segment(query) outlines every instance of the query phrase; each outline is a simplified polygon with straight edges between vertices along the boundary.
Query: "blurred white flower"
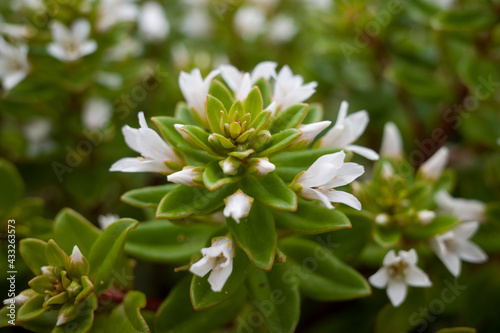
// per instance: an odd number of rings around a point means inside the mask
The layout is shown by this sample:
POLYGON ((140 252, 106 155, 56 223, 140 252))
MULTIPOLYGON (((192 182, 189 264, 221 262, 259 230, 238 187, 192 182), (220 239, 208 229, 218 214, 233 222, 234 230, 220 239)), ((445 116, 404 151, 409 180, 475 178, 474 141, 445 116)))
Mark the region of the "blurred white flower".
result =
POLYGON ((450 272, 456 277, 460 276, 461 268, 461 260, 473 263, 482 263, 488 260, 487 255, 475 244, 469 240, 476 232, 479 226, 479 222, 465 222, 452 229, 444 234, 433 237, 430 242, 431 247, 450 272))
POLYGON ((436 180, 439 179, 442 173, 448 162, 449 156, 449 149, 445 147, 441 147, 438 151, 433 154, 427 161, 420 166, 419 170, 424 178, 432 180, 436 180))
POLYGON ((169 23, 166 16, 165 12, 163 8, 159 3, 150 1, 143 4, 141 10, 139 17, 138 24, 140 33, 146 41, 154 43, 162 42, 168 36, 170 29, 169 23))
POLYGON ((273 102, 274 100, 281 111, 291 106, 300 103, 304 101, 314 94, 317 83, 315 82, 311 82, 304 84, 302 76, 298 75, 294 75, 289 67, 286 65, 281 69, 276 78, 274 89, 273 102))
POLYGON ((371 160, 378 160, 379 157, 377 153, 371 149, 364 147, 351 144, 354 142, 363 134, 369 121, 368 113, 365 110, 359 111, 347 116, 348 104, 345 100, 341 104, 337 120, 333 128, 330 129, 320 141, 320 147, 337 147, 351 151, 371 160))
POLYGON ((192 273, 202 277, 206 275, 210 270, 211 272, 208 281, 210 284, 213 291, 217 292, 221 291, 224 285, 231 274, 233 266, 234 248, 233 241, 227 237, 220 237, 212 243, 211 247, 202 249, 203 258, 191 265, 190 270, 192 273))
POLYGON ((190 62, 190 57, 189 52, 184 44, 180 43, 175 43, 171 48, 172 57, 173 61, 174 64, 177 69, 183 69, 187 68, 190 62))
POLYGON ((44 0, 14 0, 12 1, 11 2, 11 8, 13 11, 17 11, 23 8, 26 8, 32 10, 39 10, 37 11, 45 10, 44 0))
POLYGON ((193 7, 184 15, 180 30, 184 35, 195 38, 201 38, 209 36, 212 32, 213 28, 212 20, 209 15, 203 8, 193 7))
POLYGON ((248 2, 254 6, 260 7, 261 8, 267 11, 271 10, 279 4, 280 0, 249 0, 248 2))
POLYGON ((11 38, 16 39, 21 39, 28 38, 33 32, 27 25, 19 24, 13 24, 5 22, 1 16, 0 17, 0 35, 3 34, 11 38))
POLYGON ((172 148, 153 130, 148 127, 145 117, 143 112, 139 112, 138 116, 140 125, 140 129, 135 129, 125 125, 122 130, 126 142, 129 147, 142 155, 142 157, 132 158, 123 158, 116 162, 111 166, 110 171, 129 172, 156 172, 164 174, 169 174, 174 171, 168 165, 174 164, 177 166, 183 165, 182 161, 172 148))
POLYGON ((96 82, 108 88, 113 90, 117 90, 121 87, 123 83, 123 79, 121 75, 118 73, 101 71, 97 71, 94 77, 94 78, 96 82))
POLYGON ((228 217, 232 217, 238 224, 241 218, 247 217, 249 213, 254 200, 253 198, 247 195, 243 191, 239 190, 225 199, 225 203, 226 205, 223 211, 224 216, 228 217))
POLYGON ((334 188, 349 184, 364 173, 364 167, 355 163, 344 163, 345 153, 341 151, 336 153, 324 155, 319 158, 305 171, 301 173, 295 182, 295 186, 300 186, 300 191, 299 195, 310 200, 320 200, 328 209, 333 209, 331 202, 343 203, 361 211, 361 204, 355 196, 347 192, 335 190, 334 188))
POLYGON ((438 6, 440 8, 444 10, 448 10, 452 8, 455 2, 455 0, 429 0, 429 2, 434 4, 438 6))
POLYGON ((332 5, 332 0, 302 0, 304 1, 306 5, 310 6, 312 9, 323 10, 329 10, 332 5))
POLYGON ((108 214, 104 215, 99 215, 97 219, 101 229, 103 230, 105 229, 112 224, 120 219, 120 217, 116 214, 108 214))
POLYGON ((281 43, 286 43, 292 40, 295 36, 299 30, 298 26, 293 18, 282 14, 279 14, 271 20, 266 37, 272 43, 280 44, 281 43))
POLYGON ((459 198, 453 198, 450 194, 443 190, 436 193, 434 199, 438 207, 438 212, 441 214, 449 214, 454 216, 458 218, 463 222, 478 221, 483 221, 486 219, 485 214, 486 204, 478 200, 459 198))
POLYGON ((189 107, 195 111, 203 122, 207 123, 207 117, 205 108, 206 104, 207 96, 213 78, 219 74, 220 70, 214 70, 208 74, 204 80, 199 69, 195 68, 189 73, 181 72, 179 78, 179 86, 184 97, 189 107))
POLYGON ((72 23, 71 29, 69 29, 60 22, 55 20, 51 24, 51 28, 53 41, 47 45, 47 52, 54 57, 65 62, 69 62, 77 60, 96 51, 97 47, 96 41, 88 39, 91 27, 89 22, 85 19, 79 19, 72 23))
POLYGON ((382 289, 387 287, 387 294, 394 307, 398 307, 405 300, 407 293, 407 286, 424 287, 430 287, 432 284, 426 273, 416 266, 418 258, 415 248, 408 251, 400 250, 397 257, 394 250, 389 251, 386 255, 383 261, 383 267, 379 269, 376 273, 369 278, 370 283, 376 287, 382 289))
POLYGON ((234 16, 233 21, 233 25, 236 32, 240 37, 246 41, 252 41, 264 31, 266 20, 265 14, 262 11, 255 7, 249 7, 245 6, 239 8, 234 16))
POLYGON ((384 129, 380 151, 380 155, 392 158, 402 158, 404 150, 403 149, 403 144, 402 140, 401 135, 396 125, 392 122, 387 122, 384 127, 384 129))
POLYGON ((28 156, 34 157, 42 154, 49 153, 54 150, 56 145, 54 141, 49 138, 52 126, 49 120, 43 118, 39 118, 31 121, 23 127, 23 132, 28 144, 27 151, 28 156))
POLYGON ((426 210, 420 210, 422 211, 418 211, 417 216, 418 221, 423 225, 426 225, 433 221, 436 216, 436 214, 434 211, 426 210))
POLYGON ((252 73, 242 73, 235 67, 231 65, 224 65, 220 66, 220 71, 224 80, 235 94, 236 98, 242 101, 245 100, 255 83, 261 78, 268 80, 276 75, 275 69, 277 65, 275 62, 265 61, 260 63, 253 69, 252 73))
POLYGON ((0 36, 0 78, 2 81, 2 85, 5 90, 10 90, 25 78, 28 74, 30 70, 30 66, 27 58, 28 52, 28 46, 24 44, 18 46, 14 46, 8 43, 2 38, 0 36))
POLYGON ((143 46, 137 39, 130 37, 121 40, 116 44, 110 48, 106 50, 104 58, 108 61, 115 62, 123 61, 128 58, 137 56, 142 52, 143 46))
POLYGON ((86 100, 83 106, 82 121, 85 127, 92 130, 97 130, 101 128, 108 122, 111 117, 112 113, 112 107, 111 103, 107 100, 101 97, 96 96, 92 96, 86 100))
POLYGON ((204 173, 197 168, 190 166, 186 166, 180 171, 171 174, 167 176, 167 180, 174 183, 186 185, 191 187, 200 186, 200 183, 195 181, 195 179, 201 180, 202 174, 204 173))
POLYGON ((136 20, 139 14, 139 9, 134 0, 102 0, 98 2, 97 30, 101 32, 105 32, 113 26, 119 23, 124 22, 132 22, 136 20))

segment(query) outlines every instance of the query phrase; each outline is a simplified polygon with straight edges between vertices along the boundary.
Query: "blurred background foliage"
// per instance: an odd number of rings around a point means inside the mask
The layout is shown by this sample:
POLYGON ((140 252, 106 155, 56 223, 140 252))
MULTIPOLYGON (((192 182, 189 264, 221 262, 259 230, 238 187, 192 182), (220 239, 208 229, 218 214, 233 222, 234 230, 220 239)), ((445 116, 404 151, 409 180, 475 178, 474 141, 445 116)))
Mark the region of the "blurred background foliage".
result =
MULTIPOLYGON (((136 128, 137 112, 144 111, 147 117, 173 114, 176 104, 182 97, 177 83, 178 73, 198 67, 205 75, 220 64, 230 63, 247 72, 261 61, 269 60, 288 65, 307 82, 318 81, 318 90, 308 102, 323 102, 326 119, 335 120, 340 101, 349 100, 351 111, 365 109, 370 113, 371 121, 362 139, 365 146, 378 150, 384 123, 392 120, 401 129, 409 161, 417 167, 444 144, 451 148, 450 166, 456 173, 455 196, 491 202, 500 200, 500 66, 500 0, 335 0, 251 0, 178 0, 158 1, 169 26, 164 36, 149 36, 138 20, 145 2, 122 0, 9 0, 0 2, 0 34, 11 45, 28 44, 30 71, 26 78, 10 90, 0 90, 0 155, 15 164, 25 188, 18 200, 24 208, 17 208, 20 224, 31 211, 38 226, 27 234, 46 239, 46 224, 63 207, 71 207, 95 223, 99 215, 111 213, 145 220, 144 212, 119 202, 120 195, 131 188, 166 183, 163 177, 151 174, 108 173, 109 165, 130 153, 119 130, 126 123, 136 128), (45 47, 51 40, 50 21, 58 20, 68 25, 82 16, 92 24, 90 38, 99 45, 95 52, 71 63, 64 63, 48 54, 45 47), (136 15, 103 28, 103 16, 116 15, 128 5, 136 15), (92 124, 84 120, 90 105, 99 110, 102 121, 92 124)), ((460 282, 469 287, 448 307, 419 332, 433 332, 438 328, 463 325, 478 327, 480 332, 499 332, 498 310, 500 265, 497 255, 491 257, 489 266, 469 268, 474 271, 460 282)), ((323 304, 305 301, 300 331, 305 332, 369 332, 384 314, 385 294, 377 290, 372 297, 349 303, 323 304)), ((165 296, 173 273, 170 267, 143 265, 137 277, 137 287, 148 294, 165 296), (156 271, 155 283, 148 283, 152 271, 156 271)), ((415 309, 419 295, 410 295, 410 300, 395 313, 386 311, 389 321, 408 317, 415 309)), ((424 291, 438 295, 442 287, 437 282, 433 289, 424 291)))

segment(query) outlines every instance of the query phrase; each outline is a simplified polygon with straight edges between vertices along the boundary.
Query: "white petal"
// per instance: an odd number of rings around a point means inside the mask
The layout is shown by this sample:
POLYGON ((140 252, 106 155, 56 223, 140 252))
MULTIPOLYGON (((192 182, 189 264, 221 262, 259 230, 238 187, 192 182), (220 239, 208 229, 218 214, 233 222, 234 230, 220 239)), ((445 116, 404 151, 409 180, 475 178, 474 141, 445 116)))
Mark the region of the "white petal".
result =
POLYGON ((103 231, 105 229, 115 222, 120 219, 118 215, 114 214, 108 214, 104 215, 99 215, 98 217, 98 221, 99 225, 103 231))
POLYGON ((459 256, 454 253, 449 252, 442 254, 438 254, 438 256, 443 263, 450 272, 451 273, 456 277, 460 276, 461 268, 461 262, 459 256))
POLYGON ((306 139, 309 143, 313 141, 316 137, 319 134, 331 124, 331 122, 329 121, 320 121, 322 122, 318 122, 309 124, 300 125, 297 129, 303 134, 297 139, 302 140, 306 139))
POLYGON ((413 248, 408 251, 401 250, 398 254, 401 258, 411 265, 416 265, 418 262, 418 256, 416 250, 413 248))
POLYGON ((306 187, 313 187, 323 185, 330 180, 336 176, 336 172, 342 165, 344 161, 345 157, 345 153, 342 151, 336 153, 324 155, 319 158, 310 166, 306 172, 301 175, 297 181, 297 183, 301 184, 306 187))
POLYGON ((251 80, 250 75, 249 73, 245 73, 241 82, 241 84, 237 92, 236 93, 236 99, 238 99, 242 101, 246 99, 252 88, 252 84, 251 80))
POLYGON ((427 178, 436 180, 440 177, 442 172, 446 166, 448 162, 449 155, 449 151, 447 147, 442 147, 424 163, 421 165, 419 170, 421 171, 423 176, 427 178))
POLYGON ((83 256, 77 245, 75 245, 72 252, 71 256, 70 257, 70 261, 71 259, 74 263, 75 262, 83 263, 83 256))
POLYGON ((458 254, 462 260, 473 263, 481 263, 486 262, 488 258, 485 252, 475 244, 471 242, 466 240, 467 241, 462 241, 458 242, 458 254))
POLYGON ((237 92, 239 89, 243 78, 243 74, 235 67, 231 65, 220 65, 220 70, 222 77, 229 87, 233 92, 237 92))
POLYGON ((275 166, 273 163, 269 162, 269 160, 265 158, 260 158, 256 164, 257 174, 260 176, 264 176, 271 172, 275 170, 275 166))
POLYGON ((110 168, 111 172, 117 171, 118 172, 148 172, 169 173, 172 171, 164 165, 163 161, 151 160, 142 160, 138 158, 122 158, 113 164, 110 168))
POLYGON ((194 183, 194 178, 199 177, 203 174, 202 173, 197 171, 194 171, 195 167, 184 167, 184 169, 180 171, 173 173, 168 176, 167 175, 167 180, 171 182, 185 185, 190 186, 196 186, 198 185, 195 181, 194 183))
POLYGON ((82 42, 82 43, 80 47, 80 53, 82 57, 92 53, 96 51, 97 49, 97 45, 96 41, 92 40, 87 40, 89 41, 82 42))
POLYGON ((346 120, 351 128, 351 134, 350 143, 351 143, 357 140, 364 132, 367 126, 369 121, 369 117, 367 112, 364 110, 353 113, 353 114, 347 116, 346 120))
POLYGON ((89 22, 85 19, 77 19, 72 25, 72 27, 73 37, 80 41, 83 41, 87 39, 90 33, 90 31, 91 27, 89 22))
POLYGON ((403 153, 403 144, 402 140, 401 135, 396 125, 392 121, 385 124, 380 152, 380 155, 386 156, 392 158, 398 158, 402 157, 403 153))
POLYGON ((407 286, 404 282, 400 281, 393 280, 389 280, 387 290, 387 294, 390 300, 394 307, 398 307, 405 300, 407 293, 407 286))
POLYGON ((429 278, 426 273, 419 268, 415 266, 410 266, 408 271, 405 277, 405 280, 408 285, 419 287, 428 287, 432 285, 432 284, 429 278))
POLYGON ((222 267, 217 269, 213 269, 208 279, 209 284, 210 282, 211 287, 214 292, 218 292, 221 291, 224 285, 231 274, 232 270, 232 260, 228 262, 231 263, 226 267, 222 267))
POLYGON ((226 205, 223 212, 224 216, 228 217, 232 217, 239 224, 241 218, 247 217, 249 213, 254 199, 250 197, 240 190, 238 190, 233 194, 225 199, 226 205))
POLYGON ((389 266, 393 264, 396 260, 397 258, 396 254, 394 250, 390 250, 385 256, 383 260, 383 265, 385 266, 389 266))
POLYGON ((322 191, 314 189, 307 188, 303 188, 302 192, 299 195, 303 197, 312 200, 320 200, 326 208, 332 209, 334 208, 329 199, 322 191))
POLYGON ((369 282, 374 286, 378 288, 385 288, 388 282, 389 277, 388 276, 387 271, 385 267, 382 267, 373 275, 369 277, 369 282))
POLYGON ((72 37, 68 28, 61 23, 61 22, 55 20, 51 22, 50 26, 52 34, 53 40, 56 42, 61 42, 72 38, 72 37))
POLYGON ((276 72, 275 70, 277 66, 277 63, 269 61, 265 61, 256 65, 251 74, 252 83, 254 83, 260 79, 261 78, 265 78, 263 79, 268 80, 272 77, 276 76, 276 72))
POLYGON ((47 45, 47 51, 50 55, 59 60, 64 61, 69 61, 70 59, 63 47, 59 44, 53 43, 51 43, 47 45))
POLYGON ((128 146, 135 151, 140 154, 141 153, 140 148, 137 142, 139 138, 139 130, 131 127, 127 125, 126 125, 122 127, 122 132, 124 136, 125 141, 128 146))
POLYGON ((189 269, 192 273, 201 277, 205 276, 209 271, 213 268, 214 262, 213 260, 209 260, 209 257, 205 256, 197 262, 191 265, 190 269, 189 269))
POLYGON ((368 159, 374 161, 379 159, 379 155, 373 150, 372 149, 356 145, 349 145, 345 147, 346 149, 351 151, 368 159))
POLYGON ((464 239, 468 239, 470 238, 476 233, 480 223, 472 221, 474 222, 465 222, 461 224, 454 228, 453 229, 454 234, 459 238, 464 239))
POLYGON ((173 149, 163 140, 157 132, 151 129, 147 128, 139 128, 139 137, 137 141, 139 147, 142 154, 152 158, 156 160, 163 161, 170 160, 178 163, 182 163, 178 156, 174 153, 173 149))
POLYGON ((355 163, 349 162, 345 163, 338 169, 336 177, 330 181, 324 186, 327 188, 333 188, 342 186, 346 185, 350 183, 359 177, 364 173, 364 166, 355 163))
POLYGON ((336 121, 335 126, 343 126, 344 123, 347 115, 349 104, 347 101, 342 101, 340 106, 339 108, 339 112, 337 116, 337 120, 336 121))
POLYGON ((3 84, 2 84, 5 90, 9 90, 11 89, 24 79, 27 75, 27 72, 18 71, 7 75, 3 78, 3 84))
POLYGON ((349 193, 341 191, 333 190, 329 190, 327 194, 326 195, 331 202, 343 203, 357 210, 361 210, 361 204, 359 200, 353 195, 349 193))

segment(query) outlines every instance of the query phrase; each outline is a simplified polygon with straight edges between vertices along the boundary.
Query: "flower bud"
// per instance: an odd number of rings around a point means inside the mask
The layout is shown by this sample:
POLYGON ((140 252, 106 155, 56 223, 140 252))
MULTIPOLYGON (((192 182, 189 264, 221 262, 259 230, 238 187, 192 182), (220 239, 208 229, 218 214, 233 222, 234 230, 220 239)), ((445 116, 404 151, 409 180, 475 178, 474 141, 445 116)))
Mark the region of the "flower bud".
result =
POLYGON ((434 211, 426 210, 422 210, 417 213, 418 220, 422 225, 426 225, 430 223, 435 218, 436 214, 434 211))
POLYGON ((70 257, 69 258, 69 271, 71 278, 80 277, 84 275, 87 275, 89 270, 89 266, 87 261, 80 251, 78 247, 79 246, 74 245, 73 251, 70 257))
POLYGON ((203 171, 198 168, 190 166, 186 166, 188 167, 184 167, 182 171, 179 171, 167 176, 167 180, 174 183, 186 185, 191 187, 200 186, 203 171))
POLYGON ((233 194, 225 199, 226 206, 223 212, 225 217, 232 217, 238 224, 241 218, 247 217, 249 213, 254 200, 253 198, 247 195, 243 191, 239 190, 233 194))
POLYGON ((269 162, 268 158, 256 158, 250 160, 251 165, 248 170, 249 172, 257 174, 259 176, 263 177, 267 175, 269 173, 275 170, 275 165, 270 162, 269 162))
POLYGON ((378 214, 375 218, 375 223, 379 225, 387 225, 390 219, 389 215, 388 215, 384 213, 380 213, 382 214, 378 214))
POLYGON ((75 319, 78 315, 78 307, 77 305, 70 302, 68 302, 62 306, 59 312, 57 319, 56 326, 60 326, 65 324, 75 319))
POLYGON ((238 171, 239 166, 242 165, 240 161, 230 156, 224 160, 219 162, 219 164, 225 175, 236 175, 238 171))
POLYGON ((254 144, 253 145, 253 149, 258 150, 264 147, 270 142, 271 138, 271 133, 267 130, 262 130, 257 134, 257 138, 254 144))

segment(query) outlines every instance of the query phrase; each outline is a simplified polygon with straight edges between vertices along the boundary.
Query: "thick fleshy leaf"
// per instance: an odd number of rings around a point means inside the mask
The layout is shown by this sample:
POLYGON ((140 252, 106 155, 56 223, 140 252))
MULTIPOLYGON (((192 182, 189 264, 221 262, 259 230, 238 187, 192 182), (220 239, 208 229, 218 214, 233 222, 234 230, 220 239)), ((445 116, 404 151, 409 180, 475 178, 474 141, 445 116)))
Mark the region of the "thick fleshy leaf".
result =
POLYGON ((25 185, 19 173, 13 164, 7 160, 0 158, 0 183, 2 186, 3 191, 0 191, 0 217, 9 212, 13 208, 16 203, 24 198, 25 189, 25 185))
POLYGON ((208 136, 209 138, 209 133, 197 126, 191 125, 184 125, 181 130, 188 135, 188 136, 191 140, 193 142, 198 146, 198 148, 205 150, 207 152, 212 155, 217 155, 212 149, 209 143, 208 136))
POLYGON ((194 310, 189 296, 190 290, 191 280, 188 277, 176 285, 162 304, 157 312, 155 320, 155 332, 162 332, 189 333, 195 332, 202 333, 208 333, 230 322, 237 315, 244 303, 247 295, 243 289, 236 293, 225 302, 215 307, 198 311, 194 310))
POLYGON ((273 214, 275 218, 277 228, 288 230, 305 234, 313 234, 322 233, 334 230, 342 229, 351 227, 349 220, 343 213, 335 209, 329 209, 314 202, 299 199, 298 204, 297 212, 285 212, 273 210, 273 214))
POLYGON ((169 221, 151 221, 140 223, 136 229, 130 231, 125 246, 125 251, 129 254, 142 260, 157 262, 172 263, 178 264, 188 262, 192 255, 199 253, 200 249, 207 243, 211 235, 220 227, 216 225, 204 224, 194 224, 187 226, 179 226, 174 224, 169 221))
POLYGON ((109 317, 107 326, 106 327, 107 332, 134 333, 140 332, 142 333, 146 333, 150 331, 148 326, 141 315, 140 310, 146 306, 146 298, 144 294, 138 291, 129 291, 125 296, 123 302, 113 309, 109 317))
POLYGON ((435 29, 449 31, 464 31, 468 32, 485 30, 496 23, 496 17, 492 12, 479 8, 463 9, 451 11, 442 11, 432 19, 431 24, 435 29))
POLYGON ((297 197, 294 191, 293 192, 274 171, 262 178, 259 178, 248 174, 241 180, 241 188, 244 192, 258 201, 264 204, 279 210, 290 211, 295 211, 297 208, 297 197))
POLYGON ((415 224, 409 225, 404 231, 405 235, 410 238, 415 239, 427 239, 432 237, 436 235, 444 233, 460 223, 460 221, 457 217, 443 215, 442 216, 438 216, 427 225, 415 224))
POLYGON ((207 165, 203 174, 203 181, 205 186, 211 191, 213 191, 222 186, 227 184, 234 183, 240 180, 243 176, 229 176, 224 173, 221 168, 218 161, 213 161, 207 165))
POLYGON ((45 254, 45 250, 47 243, 42 241, 38 239, 28 238, 20 241, 19 250, 22 257, 27 266, 32 270, 35 275, 42 275, 41 267, 49 265, 48 264, 45 254))
POLYGON ((240 247, 246 252, 251 262, 257 267, 264 270, 270 270, 273 265, 277 243, 277 234, 275 229, 273 216, 269 208, 255 201, 247 218, 237 223, 231 218, 227 218, 227 227, 240 247))
POLYGON ((263 101, 263 104, 266 108, 271 102, 271 94, 272 96, 271 87, 269 81, 264 79, 265 78, 261 78, 255 82, 254 86, 258 87, 261 93, 263 101))
POLYGON ((273 135, 272 135, 271 139, 269 143, 265 149, 257 154, 257 156, 267 156, 281 150, 285 148, 301 135, 300 131, 296 129, 287 129, 273 135))
POLYGON ((198 162, 207 163, 215 159, 215 157, 209 154, 205 151, 199 150, 192 147, 182 136, 174 127, 175 124, 180 124, 185 125, 189 123, 172 117, 159 116, 161 117, 153 117, 152 120, 156 123, 162 134, 169 143, 176 149, 180 151, 190 159, 198 162))
POLYGON ((223 134, 221 126, 221 119, 223 114, 227 113, 226 109, 224 105, 220 100, 213 96, 209 95, 207 97, 207 116, 211 130, 215 133, 223 134))
POLYGON ((191 114, 191 112, 189 108, 185 102, 179 102, 176 107, 175 112, 175 118, 182 120, 183 125, 184 124, 188 124, 195 125, 196 123, 191 114))
POLYGON ((164 185, 145 187, 137 189, 131 190, 127 192, 121 196, 121 200, 133 206, 141 208, 152 207, 157 207, 161 200, 165 195, 179 186, 178 184, 168 184, 164 185))
POLYGON ((267 111, 263 110, 265 111, 260 112, 252 121, 251 127, 255 129, 255 133, 256 133, 265 127, 271 117, 271 111, 267 111))
POLYGON ((238 250, 234 259, 232 272, 220 292, 214 292, 211 287, 208 281, 211 272, 203 277, 193 275, 190 288, 190 296, 193 308, 197 310, 201 310, 213 307, 222 303, 234 296, 243 292, 242 284, 244 281, 250 269, 250 263, 245 254, 238 250))
POLYGON ((289 107, 283 111, 279 113, 279 115, 275 118, 273 123, 271 127, 271 132, 276 133, 281 131, 285 129, 294 128, 300 124, 306 116, 308 111, 309 106, 306 104, 296 104, 289 107))
POLYGON ((27 321, 32 320, 42 315, 46 310, 43 306, 45 295, 37 295, 31 298, 18 309, 16 316, 16 321, 27 321))
POLYGON ((65 324, 60 326, 56 326, 52 332, 55 333, 64 333, 69 332, 82 333, 86 333, 90 331, 92 327, 94 320, 94 312, 97 308, 98 304, 98 299, 95 293, 92 293, 80 304, 78 310, 79 314, 75 319, 65 324))
POLYGON ((65 207, 55 218, 54 235, 54 239, 61 249, 67 253, 71 253, 76 244, 84 256, 86 256, 90 253, 90 249, 100 233, 100 230, 82 216, 73 210, 65 207))
POLYGON ((50 266, 59 267, 66 268, 64 269, 69 270, 68 257, 68 256, 53 240, 49 240, 45 249, 45 255, 50 266))
POLYGON ((234 101, 234 97, 231 91, 222 83, 218 80, 214 79, 211 83, 209 90, 209 95, 213 96, 214 97, 222 103, 225 108, 225 110, 229 110, 234 101))
POLYGON ((263 107, 263 99, 260 91, 258 87, 254 87, 250 92, 244 102, 244 104, 245 112, 250 114, 251 115, 251 119, 255 119, 256 116, 262 111, 263 107))
POLYGON ((201 215, 208 214, 223 205, 223 200, 237 190, 234 184, 229 184, 218 188, 212 192, 205 188, 192 188, 188 186, 182 185, 170 192, 163 198, 158 206, 156 213, 156 218, 163 219, 180 219, 192 214, 201 215))
POLYGON ((94 283, 95 290, 97 294, 100 294, 106 290, 111 282, 112 278, 116 275, 116 267, 122 254, 127 235, 127 233, 138 225, 138 221, 131 219, 120 219, 106 228, 95 242, 90 251, 89 258, 90 271, 89 276, 94 283))
POLYGON ((287 261, 293 262, 295 277, 299 279, 301 290, 308 296, 316 300, 323 301, 334 301, 351 299, 366 296, 372 292, 366 279, 358 272, 335 257, 329 250, 318 244, 309 240, 294 238, 287 238, 278 245, 287 257, 287 261))
POLYGON ((296 279, 287 279, 292 273, 292 263, 275 264, 270 272, 264 272, 253 268, 247 279, 247 284, 252 302, 257 310, 261 313, 265 323, 271 332, 281 333, 294 332, 299 320, 300 314, 300 297, 298 285, 296 279))

